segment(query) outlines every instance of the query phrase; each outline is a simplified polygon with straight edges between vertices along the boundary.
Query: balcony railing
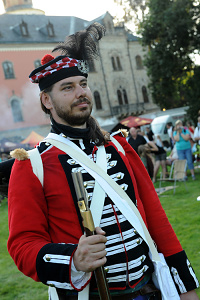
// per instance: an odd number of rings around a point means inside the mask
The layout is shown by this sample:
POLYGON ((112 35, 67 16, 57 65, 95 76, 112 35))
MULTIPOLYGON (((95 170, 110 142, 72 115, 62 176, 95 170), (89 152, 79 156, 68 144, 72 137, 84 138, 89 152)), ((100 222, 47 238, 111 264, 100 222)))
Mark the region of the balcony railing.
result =
POLYGON ((111 107, 111 112, 113 116, 126 115, 137 114, 139 112, 144 111, 144 103, 140 103, 136 104, 125 104, 111 107))

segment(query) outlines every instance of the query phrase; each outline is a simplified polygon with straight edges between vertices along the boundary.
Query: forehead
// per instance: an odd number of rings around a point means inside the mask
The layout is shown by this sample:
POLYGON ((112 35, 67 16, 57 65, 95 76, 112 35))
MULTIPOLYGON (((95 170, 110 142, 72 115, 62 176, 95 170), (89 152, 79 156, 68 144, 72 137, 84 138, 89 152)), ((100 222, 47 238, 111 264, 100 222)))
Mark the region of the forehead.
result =
POLYGON ((74 83, 79 83, 83 81, 87 81, 87 78, 83 76, 71 76, 73 77, 68 77, 63 79, 59 81, 54 84, 55 87, 59 87, 65 84, 74 83))

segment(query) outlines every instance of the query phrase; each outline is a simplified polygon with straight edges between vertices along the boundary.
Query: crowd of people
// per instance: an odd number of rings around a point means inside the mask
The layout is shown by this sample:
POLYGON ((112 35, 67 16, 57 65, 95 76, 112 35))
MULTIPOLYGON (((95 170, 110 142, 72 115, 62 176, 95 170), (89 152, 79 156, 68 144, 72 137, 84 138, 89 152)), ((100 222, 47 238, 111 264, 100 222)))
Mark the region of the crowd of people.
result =
MULTIPOLYGON (((174 126, 170 121, 166 126, 170 141, 169 145, 171 150, 169 155, 167 156, 167 149, 165 148, 160 136, 158 135, 154 135, 150 125, 146 126, 145 130, 143 131, 139 128, 130 127, 129 134, 127 140, 140 157, 150 176, 153 182, 156 182, 156 177, 161 166, 162 178, 165 179, 168 174, 167 170, 167 166, 171 166, 174 160, 180 159, 178 160, 187 159, 187 167, 190 171, 192 179, 195 180, 194 165, 194 161, 197 157, 200 146, 200 117, 199 115, 196 129, 189 120, 184 127, 182 120, 177 120, 174 126)), ((187 171, 185 175, 185 180, 189 179, 187 178, 187 171)))

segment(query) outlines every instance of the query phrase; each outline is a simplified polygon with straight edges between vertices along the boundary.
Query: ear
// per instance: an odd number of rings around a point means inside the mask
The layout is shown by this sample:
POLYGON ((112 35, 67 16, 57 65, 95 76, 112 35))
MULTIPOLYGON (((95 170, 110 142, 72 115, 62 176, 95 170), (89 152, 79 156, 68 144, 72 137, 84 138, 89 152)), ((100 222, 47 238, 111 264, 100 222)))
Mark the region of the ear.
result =
POLYGON ((51 98, 49 94, 44 92, 42 92, 40 98, 43 105, 49 110, 53 107, 52 104, 51 98))

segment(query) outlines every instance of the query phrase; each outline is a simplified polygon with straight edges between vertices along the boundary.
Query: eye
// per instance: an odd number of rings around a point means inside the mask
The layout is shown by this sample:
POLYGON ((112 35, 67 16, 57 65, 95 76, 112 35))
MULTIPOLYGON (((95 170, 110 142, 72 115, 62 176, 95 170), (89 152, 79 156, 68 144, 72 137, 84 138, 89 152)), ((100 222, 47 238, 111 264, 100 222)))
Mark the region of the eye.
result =
POLYGON ((83 82, 82 81, 81 86, 85 88, 86 86, 87 88, 87 82, 83 82))
POLYGON ((72 86, 68 85, 69 86, 64 86, 62 90, 71 90, 72 86))

